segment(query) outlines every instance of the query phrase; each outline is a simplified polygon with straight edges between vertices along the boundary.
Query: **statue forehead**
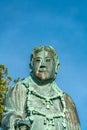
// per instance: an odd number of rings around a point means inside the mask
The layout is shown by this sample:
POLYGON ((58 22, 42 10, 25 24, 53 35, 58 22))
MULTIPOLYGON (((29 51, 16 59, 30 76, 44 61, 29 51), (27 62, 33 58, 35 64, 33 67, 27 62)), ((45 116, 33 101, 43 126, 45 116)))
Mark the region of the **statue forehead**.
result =
POLYGON ((34 57, 51 57, 52 58, 53 57, 53 53, 50 51, 42 50, 40 51, 36 53, 35 53, 34 57))
POLYGON ((40 46, 36 48, 35 48, 32 53, 33 55, 33 57, 40 56, 48 56, 53 57, 55 55, 55 51, 52 47, 48 46, 40 46))

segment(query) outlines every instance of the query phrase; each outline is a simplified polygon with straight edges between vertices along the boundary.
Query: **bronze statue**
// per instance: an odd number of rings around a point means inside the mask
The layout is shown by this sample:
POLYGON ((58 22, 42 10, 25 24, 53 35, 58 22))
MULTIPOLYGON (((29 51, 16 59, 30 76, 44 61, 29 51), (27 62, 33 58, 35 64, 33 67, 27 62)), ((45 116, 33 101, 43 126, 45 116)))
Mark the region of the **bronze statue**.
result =
POLYGON ((5 107, 3 115, 2 124, 2 130, 81 130, 78 116, 75 105, 71 97, 61 90, 56 83, 55 79, 60 65, 56 50, 50 46, 38 46, 32 51, 30 63, 30 70, 31 68, 30 76, 19 82, 15 84, 12 88, 8 93, 5 100, 5 107))

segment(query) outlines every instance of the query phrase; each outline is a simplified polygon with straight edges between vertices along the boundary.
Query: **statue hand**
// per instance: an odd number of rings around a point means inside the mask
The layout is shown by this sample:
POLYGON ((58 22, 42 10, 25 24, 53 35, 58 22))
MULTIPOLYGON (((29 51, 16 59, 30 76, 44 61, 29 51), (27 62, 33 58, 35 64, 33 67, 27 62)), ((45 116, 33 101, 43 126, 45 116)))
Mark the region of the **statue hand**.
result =
POLYGON ((31 122, 28 120, 16 120, 14 126, 15 128, 19 127, 18 128, 22 126, 27 126, 29 129, 31 125, 31 122))

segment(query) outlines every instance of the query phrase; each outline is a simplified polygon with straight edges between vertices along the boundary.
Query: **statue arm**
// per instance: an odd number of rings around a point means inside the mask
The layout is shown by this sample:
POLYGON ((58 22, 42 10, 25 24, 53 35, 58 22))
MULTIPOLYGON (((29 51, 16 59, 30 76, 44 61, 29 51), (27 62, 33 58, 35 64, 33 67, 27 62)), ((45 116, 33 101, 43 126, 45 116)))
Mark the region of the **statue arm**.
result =
POLYGON ((69 130, 81 130, 80 123, 77 111, 76 107, 71 97, 66 94, 65 95, 65 99, 67 112, 66 113, 66 117, 68 121, 69 130))
POLYGON ((24 108, 26 97, 26 90, 25 86, 24 86, 21 84, 17 84, 9 90, 6 96, 5 101, 5 105, 2 121, 2 130, 15 130, 14 125, 16 120, 21 120, 23 118, 24 114, 24 108))

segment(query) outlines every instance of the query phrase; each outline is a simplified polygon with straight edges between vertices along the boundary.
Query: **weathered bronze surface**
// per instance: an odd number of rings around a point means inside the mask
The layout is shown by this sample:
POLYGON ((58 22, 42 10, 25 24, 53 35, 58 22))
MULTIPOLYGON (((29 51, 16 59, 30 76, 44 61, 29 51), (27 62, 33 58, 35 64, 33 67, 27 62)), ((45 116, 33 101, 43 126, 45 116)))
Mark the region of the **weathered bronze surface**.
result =
POLYGON ((15 84, 12 88, 8 93, 5 100, 5 107, 2 122, 2 130, 81 130, 78 116, 75 105, 71 97, 61 90, 56 83, 55 79, 59 68, 59 60, 56 52, 55 49, 50 46, 40 46, 38 47, 37 47, 32 51, 30 65, 31 73, 30 71, 30 76, 19 82, 15 84))

